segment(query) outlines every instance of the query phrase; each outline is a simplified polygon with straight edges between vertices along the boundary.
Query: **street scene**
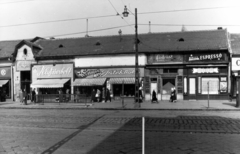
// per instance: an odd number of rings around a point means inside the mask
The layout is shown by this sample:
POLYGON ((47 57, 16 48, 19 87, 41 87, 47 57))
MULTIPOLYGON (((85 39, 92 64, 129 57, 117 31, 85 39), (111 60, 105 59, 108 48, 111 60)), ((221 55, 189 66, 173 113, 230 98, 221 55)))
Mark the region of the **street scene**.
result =
POLYGON ((203 154, 207 153, 214 154, 235 154, 239 153, 240 131, 240 116, 239 111, 168 111, 161 110, 159 111, 134 111, 114 110, 110 111, 102 110, 50 110, 8 109, 0 109, 0 137, 0 150, 2 154, 39 154, 47 154, 51 153, 62 154, 130 154, 136 154, 141 153, 142 147, 142 117, 146 117, 145 122, 145 153, 160 154, 176 153, 179 154, 203 154))
POLYGON ((236 0, 203 0, 199 1, 187 0, 136 0, 17 0, 0 0, 0 154, 240 154, 240 21, 238 16, 240 12, 240 2, 236 0))

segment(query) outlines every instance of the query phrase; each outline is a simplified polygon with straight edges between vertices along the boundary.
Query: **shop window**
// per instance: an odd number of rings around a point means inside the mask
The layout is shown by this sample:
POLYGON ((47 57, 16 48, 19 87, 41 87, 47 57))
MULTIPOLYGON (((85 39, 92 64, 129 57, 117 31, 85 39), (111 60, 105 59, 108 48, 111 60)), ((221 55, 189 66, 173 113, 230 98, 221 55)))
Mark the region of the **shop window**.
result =
POLYGON ((164 70, 163 68, 163 73, 178 73, 178 68, 165 68, 164 70))
POLYGON ((219 92, 219 78, 217 77, 213 77, 211 78, 202 78, 201 86, 202 94, 209 94, 207 93, 212 94, 218 94, 219 92))
POLYGON ((227 77, 221 77, 220 80, 220 92, 222 93, 226 93, 227 91, 227 77))

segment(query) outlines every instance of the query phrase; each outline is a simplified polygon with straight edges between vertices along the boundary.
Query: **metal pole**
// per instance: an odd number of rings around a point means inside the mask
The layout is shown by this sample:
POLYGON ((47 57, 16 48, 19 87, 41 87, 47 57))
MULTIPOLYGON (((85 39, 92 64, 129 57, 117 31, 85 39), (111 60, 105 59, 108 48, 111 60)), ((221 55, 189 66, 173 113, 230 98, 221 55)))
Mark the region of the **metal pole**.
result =
POLYGON ((135 51, 136 49, 135 54, 135 100, 137 107, 140 107, 139 100, 139 77, 138 62, 138 32, 137 17, 137 8, 135 8, 135 51))
POLYGON ((142 117, 142 154, 145 154, 145 117, 142 117))
POLYGON ((122 82, 122 106, 124 109, 124 79, 122 82))
POLYGON ((208 109, 209 107, 209 81, 207 82, 208 88, 207 86, 208 90, 208 109))

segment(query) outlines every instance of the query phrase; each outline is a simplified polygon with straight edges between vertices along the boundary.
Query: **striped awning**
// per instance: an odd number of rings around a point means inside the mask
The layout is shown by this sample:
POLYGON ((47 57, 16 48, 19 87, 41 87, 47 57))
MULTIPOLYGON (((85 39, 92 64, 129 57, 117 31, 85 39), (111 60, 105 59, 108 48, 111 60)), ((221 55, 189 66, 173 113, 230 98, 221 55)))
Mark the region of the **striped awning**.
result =
POLYGON ((106 79, 107 78, 94 78, 92 79, 75 79, 74 83, 73 81, 73 86, 101 86, 105 83, 106 79))
POLYGON ((33 88, 63 88, 65 83, 70 79, 40 79, 42 80, 38 80, 32 83, 31 86, 33 88))
POLYGON ((108 81, 112 84, 123 84, 121 83, 128 84, 135 84, 135 78, 110 78, 110 81, 108 81))
POLYGON ((0 80, 0 87, 1 87, 6 84, 9 80, 0 80))

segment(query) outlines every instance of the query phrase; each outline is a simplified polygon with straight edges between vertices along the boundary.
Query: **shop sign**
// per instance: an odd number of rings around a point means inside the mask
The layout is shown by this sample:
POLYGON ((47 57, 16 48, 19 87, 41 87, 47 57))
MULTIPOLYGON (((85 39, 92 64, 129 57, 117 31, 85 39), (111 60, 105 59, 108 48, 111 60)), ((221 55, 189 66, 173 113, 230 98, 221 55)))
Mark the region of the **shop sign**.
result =
POLYGON ((71 64, 56 64, 55 66, 53 65, 34 65, 32 69, 33 74, 32 75, 36 78, 57 78, 62 77, 60 78, 67 77, 72 77, 73 75, 73 65, 71 64))
POLYGON ((219 73, 219 69, 217 68, 193 68, 193 74, 198 73, 219 73))
POLYGON ((213 60, 214 61, 218 61, 223 60, 224 56, 224 54, 222 53, 217 53, 213 54, 192 54, 188 55, 187 61, 191 62, 192 61, 209 61, 213 60))
POLYGON ((11 67, 3 67, 1 68, 0 69, 0 78, 11 78, 11 67))
POLYGON ((240 58, 232 58, 232 70, 235 71, 240 70, 240 58))
MULTIPOLYGON (((107 77, 134 77, 135 75, 135 69, 133 68, 116 68, 114 69, 76 69, 75 72, 75 76, 78 78, 90 78, 107 77)), ((141 73, 141 68, 140 70, 140 75, 141 73)))
POLYGON ((160 63, 173 62, 183 62, 183 57, 182 55, 172 54, 151 54, 153 55, 149 55, 147 58, 148 64, 160 63))
POLYGON ((20 60, 22 61, 17 61, 16 65, 17 67, 17 71, 30 71, 31 69, 31 64, 35 62, 31 60, 20 60))

